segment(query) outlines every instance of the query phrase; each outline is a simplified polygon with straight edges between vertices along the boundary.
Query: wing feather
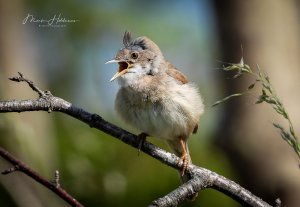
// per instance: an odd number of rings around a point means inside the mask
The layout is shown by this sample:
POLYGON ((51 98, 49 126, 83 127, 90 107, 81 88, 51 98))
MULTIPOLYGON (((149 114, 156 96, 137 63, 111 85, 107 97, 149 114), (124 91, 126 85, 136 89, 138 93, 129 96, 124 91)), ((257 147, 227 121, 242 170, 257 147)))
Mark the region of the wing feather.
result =
POLYGON ((168 63, 168 70, 166 72, 168 75, 175 79, 183 84, 185 84, 189 82, 187 77, 181 72, 170 63, 168 63))

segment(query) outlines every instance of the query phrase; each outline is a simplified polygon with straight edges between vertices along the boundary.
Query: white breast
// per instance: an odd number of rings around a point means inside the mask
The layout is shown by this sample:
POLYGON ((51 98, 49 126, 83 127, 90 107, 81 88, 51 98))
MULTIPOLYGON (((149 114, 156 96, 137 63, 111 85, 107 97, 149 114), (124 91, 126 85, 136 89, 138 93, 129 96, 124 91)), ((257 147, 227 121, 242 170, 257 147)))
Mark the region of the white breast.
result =
POLYGON ((200 116, 203 112, 204 107, 200 96, 196 88, 190 84, 179 85, 174 82, 174 86, 168 88, 162 96, 154 102, 151 101, 151 98, 147 97, 150 94, 135 91, 124 87, 121 87, 117 95, 115 106, 117 113, 127 122, 141 131, 155 137, 170 140, 174 139, 176 137, 181 136, 188 137, 199 120, 200 116))

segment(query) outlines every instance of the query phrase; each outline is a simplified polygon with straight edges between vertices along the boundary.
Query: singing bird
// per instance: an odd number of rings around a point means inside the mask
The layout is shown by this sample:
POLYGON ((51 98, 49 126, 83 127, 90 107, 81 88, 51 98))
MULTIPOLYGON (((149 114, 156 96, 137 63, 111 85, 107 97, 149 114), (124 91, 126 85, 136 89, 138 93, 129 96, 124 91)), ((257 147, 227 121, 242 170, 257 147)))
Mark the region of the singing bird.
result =
POLYGON ((165 140, 173 151, 182 161, 180 174, 182 182, 187 182, 190 178, 185 172, 191 160, 188 148, 187 141, 191 134, 197 132, 199 119, 204 110, 204 105, 200 94, 195 84, 189 82, 186 76, 165 59, 160 49, 153 41, 146 37, 139 37, 133 40, 130 32, 125 32, 123 39, 124 48, 120 49, 113 60, 108 61, 107 63, 118 63, 119 67, 117 72, 110 81, 117 80, 120 86, 115 102, 115 108, 119 116, 125 121, 142 132, 139 136, 142 140, 147 136, 153 136, 165 140))

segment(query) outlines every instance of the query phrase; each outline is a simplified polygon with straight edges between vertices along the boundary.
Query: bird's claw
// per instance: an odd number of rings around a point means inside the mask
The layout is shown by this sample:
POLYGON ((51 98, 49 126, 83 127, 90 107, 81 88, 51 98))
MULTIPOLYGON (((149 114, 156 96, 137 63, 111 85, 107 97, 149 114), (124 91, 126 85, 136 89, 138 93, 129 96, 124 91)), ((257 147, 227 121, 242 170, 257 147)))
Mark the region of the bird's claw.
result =
POLYGON ((180 175, 183 176, 184 176, 185 171, 186 172, 188 164, 189 164, 188 158, 186 153, 184 154, 180 157, 180 158, 178 162, 178 165, 182 168, 180 172, 180 175), (181 163, 182 161, 182 165, 181 163))
POLYGON ((141 149, 145 141, 147 136, 149 135, 147 134, 143 132, 144 133, 139 134, 138 136, 139 140, 138 147, 138 157, 140 155, 141 149))

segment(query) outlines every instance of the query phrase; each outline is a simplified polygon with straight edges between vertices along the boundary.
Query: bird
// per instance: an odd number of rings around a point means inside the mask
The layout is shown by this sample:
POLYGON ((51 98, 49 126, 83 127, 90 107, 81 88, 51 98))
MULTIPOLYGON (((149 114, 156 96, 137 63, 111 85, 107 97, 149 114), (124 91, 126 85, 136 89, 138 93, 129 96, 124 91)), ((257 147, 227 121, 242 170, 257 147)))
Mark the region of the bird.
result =
POLYGON ((186 182, 192 178, 186 173, 188 165, 192 163, 187 143, 187 141, 191 134, 197 132, 199 120, 204 111, 204 104, 198 88, 194 83, 190 83, 187 77, 172 64, 166 60, 157 44, 147 37, 144 36, 133 39, 131 33, 126 31, 123 37, 123 48, 119 50, 114 59, 105 63, 118 63, 118 72, 112 77, 110 81, 116 80, 120 86, 115 99, 115 109, 118 115, 128 124, 141 131, 138 136, 142 144, 147 136, 155 137, 166 141, 170 148, 180 159, 178 164, 181 168, 179 172, 182 183, 186 182))

